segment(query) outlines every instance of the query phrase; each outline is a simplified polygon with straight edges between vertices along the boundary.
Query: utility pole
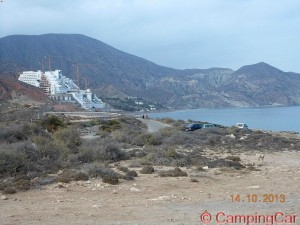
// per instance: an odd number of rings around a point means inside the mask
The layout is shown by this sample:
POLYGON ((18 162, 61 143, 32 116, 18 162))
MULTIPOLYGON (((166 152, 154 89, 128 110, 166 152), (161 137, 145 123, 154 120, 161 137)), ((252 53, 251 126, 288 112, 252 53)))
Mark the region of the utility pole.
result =
POLYGON ((50 72, 51 70, 51 58, 52 57, 48 56, 48 64, 49 68, 48 66, 50 72))
POLYGON ((79 70, 79 66, 77 63, 77 81, 78 89, 80 89, 80 79, 79 70))
POLYGON ((86 80, 85 81, 85 89, 87 93, 88 86, 88 82, 87 78, 83 77, 82 79, 86 80))

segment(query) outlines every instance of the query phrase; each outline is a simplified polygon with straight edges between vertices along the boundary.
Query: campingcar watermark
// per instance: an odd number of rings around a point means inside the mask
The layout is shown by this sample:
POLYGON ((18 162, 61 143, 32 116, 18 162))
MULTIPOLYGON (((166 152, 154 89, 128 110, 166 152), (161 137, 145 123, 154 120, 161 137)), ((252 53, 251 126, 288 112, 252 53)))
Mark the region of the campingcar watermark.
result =
POLYGON ((243 224, 247 225, 256 224, 275 225, 284 224, 296 224, 296 221, 298 216, 295 214, 286 214, 282 212, 275 212, 277 213, 266 215, 268 214, 258 214, 257 212, 253 214, 246 214, 248 215, 238 214, 235 215, 231 214, 227 214, 223 212, 219 212, 214 215, 210 214, 210 213, 206 211, 200 215, 200 221, 205 224, 243 224))

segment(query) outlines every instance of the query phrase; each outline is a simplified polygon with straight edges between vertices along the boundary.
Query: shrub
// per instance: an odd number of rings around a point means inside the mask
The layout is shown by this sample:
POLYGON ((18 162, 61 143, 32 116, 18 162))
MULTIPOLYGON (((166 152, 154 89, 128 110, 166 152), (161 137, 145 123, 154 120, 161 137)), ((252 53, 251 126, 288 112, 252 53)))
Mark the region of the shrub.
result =
POLYGON ((119 180, 117 177, 113 177, 105 176, 102 178, 102 180, 104 183, 108 183, 114 185, 118 184, 119 180))
POLYGON ((18 191, 12 186, 7 186, 3 188, 2 191, 3 194, 14 194, 18 191))
POLYGON ((151 174, 155 172, 154 168, 153 167, 148 165, 149 166, 144 166, 140 171, 141 174, 151 174))
POLYGON ((225 159, 237 162, 240 162, 241 160, 239 156, 227 156, 225 159))
POLYGON ((0 148, 0 177, 13 176, 17 175, 19 173, 23 173, 23 174, 27 172, 27 156, 24 152, 20 152, 19 149, 20 144, 15 144, 14 146, 10 145, 2 145, 0 148))
POLYGON ((88 175, 82 171, 77 170, 73 169, 66 169, 60 174, 59 175, 57 181, 59 182, 68 183, 73 180, 77 181, 82 180, 88 180, 88 175))
POLYGON ((91 164, 88 168, 87 167, 88 173, 91 177, 102 177, 100 178, 107 177, 114 177, 120 178, 124 177, 120 174, 109 168, 103 166, 99 166, 91 164))
POLYGON ((69 128, 62 129, 56 132, 55 133, 54 137, 58 140, 64 142, 66 146, 67 146, 71 153, 76 153, 78 152, 78 148, 81 144, 82 143, 81 136, 80 132, 74 128, 72 127, 67 127, 69 128))
POLYGON ((31 186, 31 184, 30 180, 28 180, 22 179, 24 180, 19 180, 14 183, 15 187, 19 190, 29 190, 31 186))
POLYGON ((159 174, 159 176, 164 177, 175 177, 188 176, 188 174, 180 169, 181 168, 176 167, 175 169, 166 171, 161 171, 157 174, 159 174))
POLYGON ((234 161, 228 161, 224 159, 219 159, 212 161, 207 165, 211 168, 224 167, 233 167, 235 169, 239 169, 237 170, 244 168, 245 168, 245 166, 238 162, 234 161))
POLYGON ((160 129, 159 133, 164 137, 169 137, 173 135, 179 131, 177 130, 172 127, 166 127, 161 129, 160 129))
POLYGON ((178 155, 176 150, 173 148, 169 148, 167 151, 166 156, 172 158, 177 158, 178 155))
POLYGON ((32 151, 33 154, 32 157, 34 156, 36 160, 43 158, 50 159, 54 161, 61 157, 64 154, 68 154, 69 150, 68 148, 62 140, 54 140, 50 138, 47 138, 39 136, 35 136, 31 138, 36 147, 33 148, 32 151))
POLYGON ((102 120, 99 129, 100 130, 108 132, 113 132, 111 131, 117 130, 121 128, 121 124, 118 120, 114 119, 115 120, 102 120))
POLYGON ((147 133, 143 133, 137 136, 133 139, 133 144, 140 146, 149 145, 154 145, 154 146, 162 144, 162 137, 158 134, 147 133))
POLYGON ((192 145, 199 142, 197 140, 195 137, 192 136, 194 135, 189 133, 178 131, 171 136, 167 138, 166 139, 164 143, 166 145, 174 146, 175 145, 192 145))
POLYGON ((119 166, 118 165, 117 169, 125 173, 129 172, 130 171, 127 167, 119 166))
POLYGON ((95 150, 95 157, 100 160, 103 161, 112 161, 114 162, 119 161, 125 159, 129 158, 128 157, 126 153, 127 152, 122 151, 117 144, 112 143, 105 146, 99 146, 99 149, 95 150))
POLYGON ((127 176, 136 177, 138 176, 138 173, 137 172, 133 170, 130 170, 127 172, 126 173, 127 176))
POLYGON ((39 135, 40 136, 50 137, 48 132, 47 132, 42 128, 43 127, 35 123, 26 123, 24 124, 23 124, 21 128, 21 132, 24 134, 28 137, 39 135))
POLYGON ((9 127, 5 127, 0 129, 0 141, 3 142, 11 143, 23 141, 28 139, 28 137, 22 131, 20 127, 21 126, 13 126, 9 127))
POLYGON ((135 157, 140 158, 146 156, 146 153, 143 151, 139 149, 133 149, 127 152, 130 158, 131 157, 135 157))
POLYGON ((192 178, 191 177, 190 182, 195 182, 195 183, 200 181, 196 180, 198 179, 192 178))
POLYGON ((74 175, 74 180, 77 181, 81 181, 79 180, 83 181, 87 181, 89 178, 89 176, 85 173, 81 171, 80 171, 74 175))
POLYGON ((77 156, 77 160, 82 163, 89 163, 94 161, 95 159, 95 154, 93 149, 89 148, 81 148, 80 147, 79 152, 77 156))
POLYGON ((65 126, 62 120, 57 117, 53 115, 50 116, 42 121, 41 123, 44 129, 46 129, 50 132, 53 132, 57 130, 61 127, 64 127, 65 126))

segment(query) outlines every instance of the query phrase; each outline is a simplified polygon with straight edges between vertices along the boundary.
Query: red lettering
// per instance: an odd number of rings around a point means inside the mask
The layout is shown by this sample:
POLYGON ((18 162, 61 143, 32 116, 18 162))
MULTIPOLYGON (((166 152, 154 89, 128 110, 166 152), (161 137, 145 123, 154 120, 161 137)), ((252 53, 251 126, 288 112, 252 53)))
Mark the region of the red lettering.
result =
POLYGON ((282 212, 278 212, 274 215, 275 221, 275 222, 279 224, 283 224, 284 222, 284 217, 283 219, 284 214, 282 212), (280 219, 282 220, 279 220, 280 219))
POLYGON ((221 220, 219 218, 219 216, 225 216, 225 213, 224 212, 220 212, 216 214, 216 220, 218 224, 225 224, 226 220, 227 219, 221 220))

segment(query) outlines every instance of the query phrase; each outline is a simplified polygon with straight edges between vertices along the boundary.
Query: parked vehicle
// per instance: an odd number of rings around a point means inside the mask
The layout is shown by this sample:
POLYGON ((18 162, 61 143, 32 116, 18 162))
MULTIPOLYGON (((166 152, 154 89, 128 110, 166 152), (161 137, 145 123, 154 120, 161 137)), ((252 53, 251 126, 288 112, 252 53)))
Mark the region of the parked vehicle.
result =
POLYGON ((217 127, 213 124, 203 124, 202 126, 203 130, 205 128, 210 128, 217 127))
POLYGON ((213 124, 215 127, 220 128, 224 128, 226 127, 220 124, 213 124))
POLYGON ((202 128, 202 124, 194 123, 190 124, 189 124, 185 126, 185 131, 192 131, 197 130, 202 128))
POLYGON ((244 123, 237 123, 236 126, 237 128, 244 129, 248 129, 248 125, 244 123))

